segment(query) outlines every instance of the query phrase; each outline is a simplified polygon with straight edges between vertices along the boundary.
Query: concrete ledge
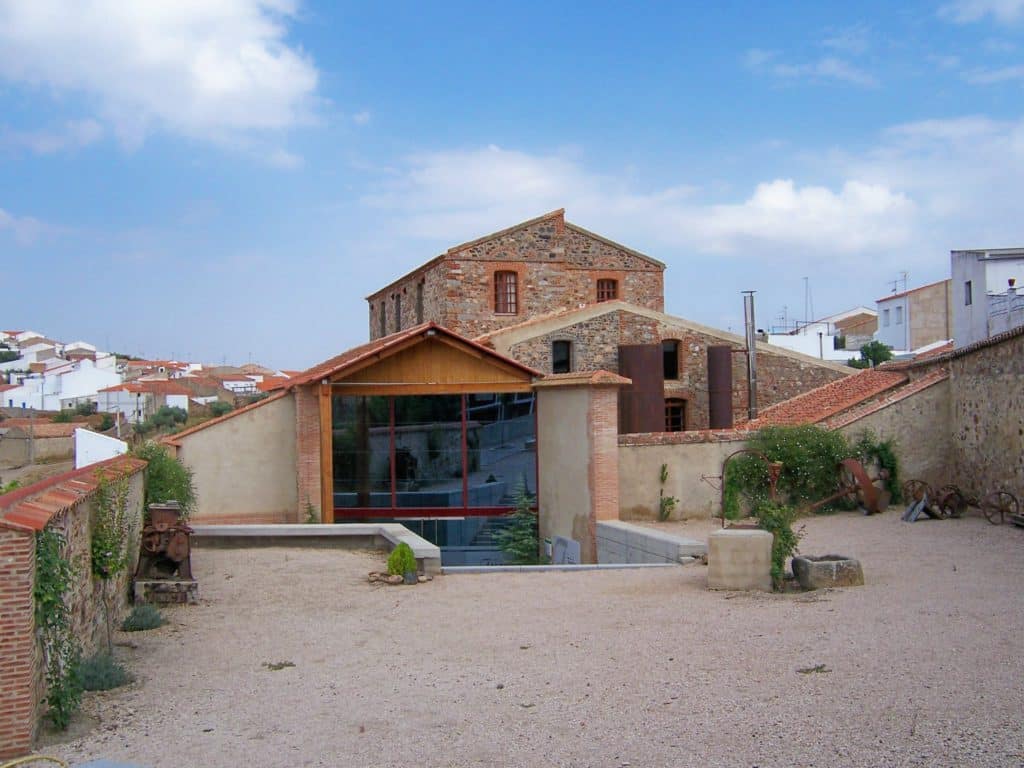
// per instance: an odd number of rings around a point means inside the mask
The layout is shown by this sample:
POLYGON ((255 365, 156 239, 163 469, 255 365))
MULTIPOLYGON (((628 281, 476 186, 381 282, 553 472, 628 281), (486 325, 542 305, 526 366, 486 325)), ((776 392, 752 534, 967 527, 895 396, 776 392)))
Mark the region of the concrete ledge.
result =
POLYGON ((398 523, 349 523, 342 524, 193 525, 193 537, 197 546, 334 546, 342 547, 365 546, 390 550, 403 540, 411 547, 422 572, 426 575, 433 575, 441 571, 441 549, 398 523))
POLYGON ((707 551, 707 545, 702 542, 673 535, 654 529, 622 521, 597 521, 598 562, 602 564, 633 563, 661 563, 678 564, 685 558, 693 558, 703 556, 707 551))
POLYGON ((633 569, 642 568, 658 568, 675 567, 677 563, 663 562, 661 563, 628 563, 594 564, 552 565, 514 565, 492 566, 450 566, 442 568, 442 573, 449 574, 494 573, 507 572, 560 572, 633 569))

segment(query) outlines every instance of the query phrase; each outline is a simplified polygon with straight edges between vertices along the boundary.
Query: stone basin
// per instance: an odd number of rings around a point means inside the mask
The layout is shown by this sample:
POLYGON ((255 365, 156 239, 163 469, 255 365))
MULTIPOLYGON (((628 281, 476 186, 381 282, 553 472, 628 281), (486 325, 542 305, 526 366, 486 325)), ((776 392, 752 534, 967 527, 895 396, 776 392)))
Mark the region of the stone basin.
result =
POLYGON ((809 590, 831 587, 860 586, 864 584, 862 567, 858 560, 846 556, 830 554, 821 556, 795 556, 792 560, 793 573, 802 588, 809 590))

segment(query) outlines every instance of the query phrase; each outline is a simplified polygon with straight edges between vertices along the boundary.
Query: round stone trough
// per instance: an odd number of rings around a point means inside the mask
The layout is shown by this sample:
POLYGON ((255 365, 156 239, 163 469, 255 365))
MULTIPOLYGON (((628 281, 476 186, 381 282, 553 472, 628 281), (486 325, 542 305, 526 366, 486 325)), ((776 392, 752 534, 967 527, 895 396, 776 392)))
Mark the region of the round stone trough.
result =
POLYGON ((793 573, 802 589, 809 590, 831 587, 859 586, 864 584, 862 567, 858 560, 840 555, 829 554, 821 556, 794 556, 792 560, 793 573))

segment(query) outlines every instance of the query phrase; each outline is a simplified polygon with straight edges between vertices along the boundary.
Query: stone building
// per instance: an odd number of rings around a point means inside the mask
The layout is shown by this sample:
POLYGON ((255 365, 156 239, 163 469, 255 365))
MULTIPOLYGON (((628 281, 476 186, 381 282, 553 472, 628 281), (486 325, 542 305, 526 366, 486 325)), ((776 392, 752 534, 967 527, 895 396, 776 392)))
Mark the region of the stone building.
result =
POLYGON ((468 338, 513 325, 546 312, 609 300, 620 300, 659 311, 664 308, 663 263, 566 221, 563 208, 534 219, 454 247, 367 297, 369 308, 369 338, 373 340, 424 322, 434 322, 468 338))
MULTIPOLYGON (((476 337, 475 341, 547 374, 608 370, 631 379, 634 385, 623 390, 624 399, 636 385, 654 387, 656 397, 663 399, 664 423, 655 428, 637 429, 636 425, 620 421, 620 431, 678 431, 710 428, 710 403, 709 348, 724 348, 731 362, 728 380, 721 383, 728 393, 733 423, 744 421, 748 412, 747 364, 743 337, 647 308, 635 306, 622 301, 611 301, 552 313, 476 337), (622 353, 622 347, 653 346, 649 364, 630 368, 622 353)), ((853 368, 758 341, 757 346, 758 407, 767 407, 853 373, 853 368)), ((629 409, 620 404, 620 416, 625 419, 629 409)))

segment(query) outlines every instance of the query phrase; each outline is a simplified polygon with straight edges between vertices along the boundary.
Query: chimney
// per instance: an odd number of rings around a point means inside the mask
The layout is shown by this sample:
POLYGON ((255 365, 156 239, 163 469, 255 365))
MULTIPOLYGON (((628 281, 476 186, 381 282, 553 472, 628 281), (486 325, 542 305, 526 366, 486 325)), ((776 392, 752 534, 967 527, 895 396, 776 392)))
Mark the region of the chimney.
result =
POLYGON ((748 417, 751 421, 757 417, 757 386, 756 363, 756 343, 754 305, 754 291, 744 291, 745 332, 747 360, 748 406, 748 417))
POLYGON ((1008 278, 1008 285, 1007 294, 1011 296, 1015 296, 1016 294, 1015 282, 1016 282, 1015 278, 1008 278))

